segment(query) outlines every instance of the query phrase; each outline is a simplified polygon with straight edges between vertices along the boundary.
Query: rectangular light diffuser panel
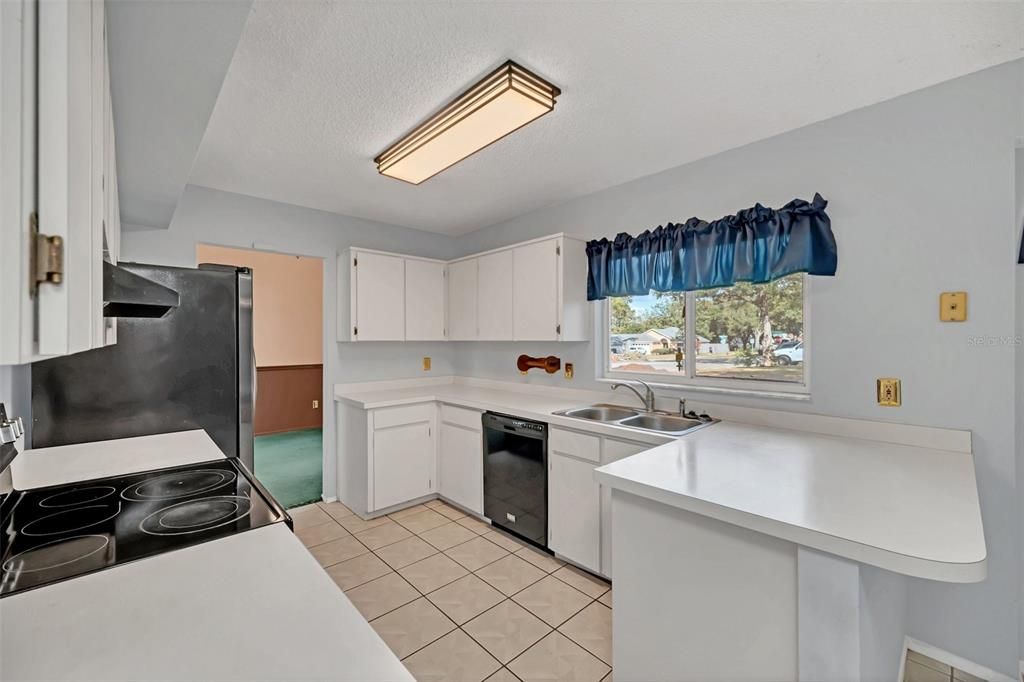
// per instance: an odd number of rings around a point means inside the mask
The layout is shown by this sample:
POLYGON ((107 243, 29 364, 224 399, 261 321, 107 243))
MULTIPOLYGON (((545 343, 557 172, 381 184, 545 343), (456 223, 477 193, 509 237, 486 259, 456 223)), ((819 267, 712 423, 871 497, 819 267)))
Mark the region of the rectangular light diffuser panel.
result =
POLYGON ((418 184, 552 110, 560 92, 558 88, 516 64, 508 61, 407 134, 378 156, 375 161, 381 174, 414 184, 418 184))

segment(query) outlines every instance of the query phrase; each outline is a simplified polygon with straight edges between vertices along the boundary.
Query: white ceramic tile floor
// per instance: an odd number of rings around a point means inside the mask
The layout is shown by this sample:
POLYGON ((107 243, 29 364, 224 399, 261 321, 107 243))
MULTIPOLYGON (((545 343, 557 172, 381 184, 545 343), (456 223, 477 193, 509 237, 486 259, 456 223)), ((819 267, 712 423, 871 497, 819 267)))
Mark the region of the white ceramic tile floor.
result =
POLYGON ((507 682, 541 680, 600 681, 611 677, 611 592, 609 583, 576 569, 436 500, 366 522, 338 503, 312 505, 293 511, 299 537, 419 681, 507 682))

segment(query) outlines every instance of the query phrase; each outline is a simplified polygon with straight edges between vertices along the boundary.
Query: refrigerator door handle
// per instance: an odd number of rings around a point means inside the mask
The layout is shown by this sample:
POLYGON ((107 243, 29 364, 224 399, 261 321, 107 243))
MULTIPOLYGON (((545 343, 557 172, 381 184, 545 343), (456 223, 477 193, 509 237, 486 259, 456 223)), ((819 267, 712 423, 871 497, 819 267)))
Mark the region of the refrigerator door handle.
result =
POLYGON ((252 397, 252 402, 254 407, 253 414, 253 422, 255 417, 255 406, 257 401, 258 389, 258 380, 257 363, 255 353, 254 343, 251 349, 251 375, 252 397))
POLYGON ((254 345, 253 315, 254 295, 252 273, 248 268, 239 268, 237 272, 238 312, 238 400, 238 455, 241 461, 250 471, 254 471, 254 428, 256 397, 257 368, 254 345), (248 353, 248 358, 240 357, 244 353, 248 353))

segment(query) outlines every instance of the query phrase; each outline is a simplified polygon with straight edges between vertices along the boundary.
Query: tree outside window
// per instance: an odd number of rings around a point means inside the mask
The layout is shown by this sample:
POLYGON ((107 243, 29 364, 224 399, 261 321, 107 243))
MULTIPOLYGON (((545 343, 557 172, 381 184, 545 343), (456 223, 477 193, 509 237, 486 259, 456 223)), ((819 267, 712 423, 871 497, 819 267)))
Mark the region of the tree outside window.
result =
POLYGON ((797 383, 804 382, 804 275, 794 274, 766 284, 739 283, 731 287, 688 293, 654 293, 644 296, 612 298, 609 304, 609 372, 616 373, 658 374, 666 377, 739 379, 797 383), (687 343, 687 306, 695 314, 691 330, 694 338, 687 343))

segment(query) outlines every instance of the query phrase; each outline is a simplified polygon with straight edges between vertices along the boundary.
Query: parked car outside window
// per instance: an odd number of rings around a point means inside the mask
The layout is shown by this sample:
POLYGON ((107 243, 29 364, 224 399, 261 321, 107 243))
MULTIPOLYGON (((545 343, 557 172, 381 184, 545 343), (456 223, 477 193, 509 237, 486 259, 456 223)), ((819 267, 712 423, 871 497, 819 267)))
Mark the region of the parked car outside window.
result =
POLYGON ((780 365, 786 366, 792 364, 798 364, 803 362, 803 343, 801 342, 793 346, 776 349, 774 353, 774 360, 780 365))

